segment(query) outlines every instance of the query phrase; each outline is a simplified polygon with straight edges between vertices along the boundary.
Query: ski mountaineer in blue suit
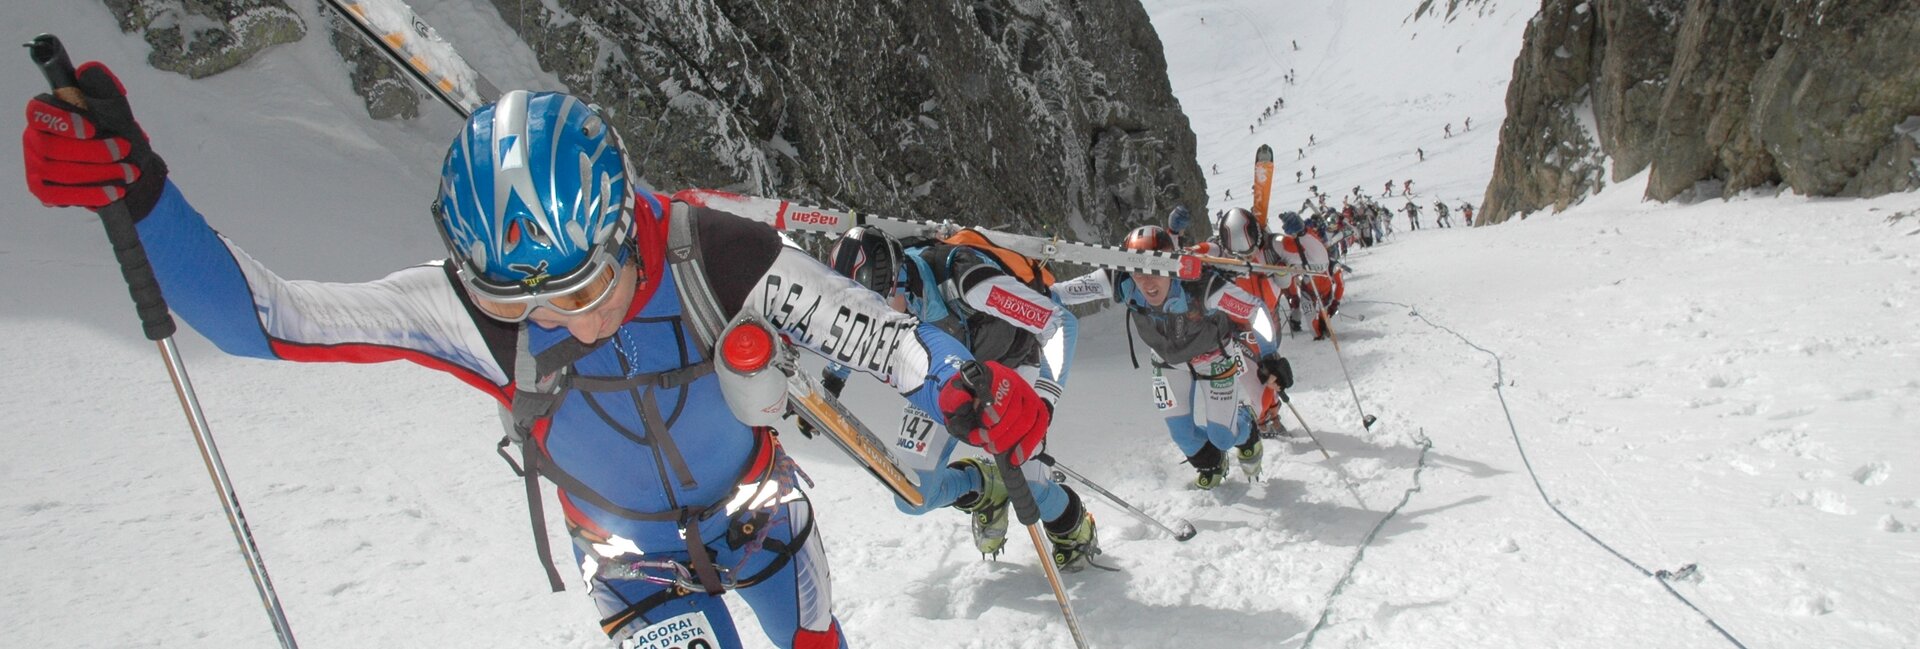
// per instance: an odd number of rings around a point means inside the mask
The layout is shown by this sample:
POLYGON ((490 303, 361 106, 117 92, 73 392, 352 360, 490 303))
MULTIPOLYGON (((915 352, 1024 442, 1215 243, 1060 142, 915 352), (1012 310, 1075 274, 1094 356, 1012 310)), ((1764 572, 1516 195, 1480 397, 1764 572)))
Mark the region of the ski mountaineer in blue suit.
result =
POLYGON ((78 71, 86 110, 44 93, 30 101, 23 143, 29 189, 48 206, 100 207, 124 202, 173 310, 228 354, 267 359, 364 363, 407 360, 451 375, 513 406, 520 373, 564 387, 532 423, 521 457, 557 485, 580 574, 613 643, 628 647, 743 646, 720 594, 732 589, 752 609, 770 643, 786 649, 830 649, 847 645, 833 612, 826 562, 811 506, 770 428, 748 426, 726 404, 709 352, 691 339, 665 252, 672 220, 695 226, 710 290, 727 319, 758 316, 795 344, 883 380, 922 410, 971 432, 969 440, 1022 461, 1040 444, 1051 414, 1024 380, 1005 366, 985 363, 995 419, 954 376, 972 356, 945 332, 890 310, 883 299, 782 242, 769 226, 638 189, 618 137, 589 104, 567 94, 515 91, 474 112, 447 153, 432 222, 447 243, 449 259, 406 268, 367 283, 327 283, 281 279, 210 228, 174 183, 129 110, 123 87, 104 66, 90 62, 78 71))
MULTIPOLYGON (((910 241, 906 245, 876 228, 859 225, 836 240, 826 255, 833 270, 888 298, 892 308, 939 327, 966 344, 977 359, 995 361, 1012 368, 1032 385, 1051 410, 1061 394, 1073 348, 1077 319, 1049 297, 1015 277, 991 255, 966 246, 934 241, 910 241)), ((961 439, 941 431, 924 412, 909 407, 890 450, 899 465, 915 472, 925 502, 918 508, 896 497, 898 509, 917 516, 950 505, 970 515, 974 543, 983 555, 998 555, 1005 545, 1008 526, 1008 495, 1000 468, 990 458, 968 457, 948 463, 961 439)), ((1040 508, 1057 567, 1072 573, 1084 569, 1099 552, 1094 520, 1075 491, 1054 481, 1044 465, 1030 462, 1022 471, 1040 508)), ((821 383, 837 395, 851 369, 831 363, 821 383)))
MULTIPOLYGON (((1187 282, 1150 274, 1102 270, 1054 284, 1053 292, 1058 302, 1068 305, 1108 299, 1127 307, 1129 325, 1149 348, 1154 370, 1154 398, 1176 445, 1198 473, 1193 486, 1208 491, 1225 481, 1224 454, 1232 448, 1247 478, 1256 482, 1261 474, 1262 442, 1253 432, 1254 413, 1261 401, 1263 383, 1284 391, 1293 385, 1291 366, 1276 353, 1277 342, 1267 333, 1274 331, 1263 302, 1217 271, 1206 268, 1199 278, 1187 282), (1161 373, 1173 369, 1171 378, 1161 373)), ((1177 240, 1161 226, 1141 226, 1130 233, 1121 244, 1129 250, 1178 252, 1177 240)))

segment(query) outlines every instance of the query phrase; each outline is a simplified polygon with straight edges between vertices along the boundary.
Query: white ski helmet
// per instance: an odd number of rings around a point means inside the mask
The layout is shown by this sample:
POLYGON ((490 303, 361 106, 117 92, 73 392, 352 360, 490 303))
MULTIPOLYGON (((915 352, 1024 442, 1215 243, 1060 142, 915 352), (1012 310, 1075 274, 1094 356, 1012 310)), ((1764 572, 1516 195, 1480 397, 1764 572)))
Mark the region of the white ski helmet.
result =
POLYGON ((1227 211, 1216 225, 1217 236, 1227 253, 1237 256, 1247 256, 1257 249, 1265 234, 1261 225, 1249 210, 1235 207, 1227 211))

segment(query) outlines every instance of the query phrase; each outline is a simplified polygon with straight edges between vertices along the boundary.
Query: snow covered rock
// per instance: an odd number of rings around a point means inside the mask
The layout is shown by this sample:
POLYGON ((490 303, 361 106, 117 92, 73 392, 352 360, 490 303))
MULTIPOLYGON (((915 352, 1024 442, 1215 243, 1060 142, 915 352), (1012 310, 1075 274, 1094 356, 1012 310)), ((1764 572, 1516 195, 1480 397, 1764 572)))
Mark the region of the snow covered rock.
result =
POLYGON ((1656 0, 1651 2, 1548 0, 1530 24, 1508 96, 1509 113, 1483 215, 1494 222, 1550 206, 1559 211, 1600 189, 1652 167, 1646 195, 1655 200, 1718 198, 1757 187, 1784 186, 1810 196, 1870 196, 1920 187, 1920 145, 1904 126, 1920 111, 1920 5, 1897 2, 1810 4, 1785 0, 1724 4, 1656 0))
POLYGON ((154 67, 198 78, 213 75, 243 63, 259 51, 274 45, 296 41, 305 36, 305 27, 298 15, 281 0, 104 0, 124 32, 140 32, 152 47, 148 62, 154 67))

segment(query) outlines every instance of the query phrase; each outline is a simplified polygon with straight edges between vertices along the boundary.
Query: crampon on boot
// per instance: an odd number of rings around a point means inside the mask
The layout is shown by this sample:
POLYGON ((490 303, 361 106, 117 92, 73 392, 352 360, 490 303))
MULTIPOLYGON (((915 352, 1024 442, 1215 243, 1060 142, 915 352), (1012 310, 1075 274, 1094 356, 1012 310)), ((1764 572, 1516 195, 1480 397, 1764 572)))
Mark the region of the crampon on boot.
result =
POLYGON ((1089 566, 1112 570, 1094 563, 1093 558, 1101 554, 1096 533, 1096 523, 1091 514, 1082 510, 1075 524, 1064 533, 1055 531, 1053 521, 1047 524, 1047 536, 1053 547, 1052 558, 1057 568, 1063 572, 1078 572, 1089 566))
POLYGON ((1008 495, 998 467, 993 462, 980 458, 964 458, 950 464, 949 467, 966 470, 970 469, 979 475, 983 486, 981 491, 967 494, 956 500, 953 507, 969 514, 972 535, 977 548, 984 556, 997 556, 1005 546, 1008 527, 1008 495))
POLYGON ((1251 482, 1260 482, 1262 471, 1263 446, 1261 437, 1257 435, 1251 435, 1247 441, 1235 447, 1235 455, 1246 478, 1251 482))

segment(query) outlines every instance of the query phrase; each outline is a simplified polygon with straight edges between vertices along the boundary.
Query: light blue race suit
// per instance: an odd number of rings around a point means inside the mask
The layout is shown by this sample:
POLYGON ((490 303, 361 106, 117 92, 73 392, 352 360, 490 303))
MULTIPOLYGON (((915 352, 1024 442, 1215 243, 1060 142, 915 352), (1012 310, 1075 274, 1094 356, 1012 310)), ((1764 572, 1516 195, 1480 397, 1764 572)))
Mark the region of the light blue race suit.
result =
MULTIPOLYGON (((935 244, 906 248, 899 279, 907 304, 907 313, 952 335, 967 344, 976 358, 1000 362, 1020 373, 1051 407, 1062 394, 1074 348, 1078 320, 1056 302, 1013 277, 989 255, 961 246, 935 244)), ((902 512, 918 515, 946 506, 968 493, 979 493, 984 487, 978 473, 948 464, 961 439, 927 418, 924 411, 906 411, 890 449, 900 466, 915 471, 925 502, 918 508, 896 497, 895 504, 902 512)), ((1045 521, 1055 521, 1066 513, 1071 499, 1067 490, 1053 480, 1044 463, 1028 462, 1021 467, 1045 521)), ((828 371, 843 378, 851 371, 834 364, 828 371)))
POLYGON ((1152 352, 1156 378, 1156 406, 1161 410, 1171 438, 1183 454, 1191 458, 1209 445, 1223 451, 1248 441, 1252 433, 1253 411, 1259 407, 1263 387, 1253 370, 1259 358, 1273 352, 1277 344, 1268 334, 1274 330, 1264 303, 1220 274, 1208 269, 1196 280, 1170 282, 1167 296, 1159 306, 1150 305, 1128 273, 1101 270, 1055 284, 1053 294, 1060 303, 1070 305, 1106 299, 1127 307, 1130 324, 1152 352))

